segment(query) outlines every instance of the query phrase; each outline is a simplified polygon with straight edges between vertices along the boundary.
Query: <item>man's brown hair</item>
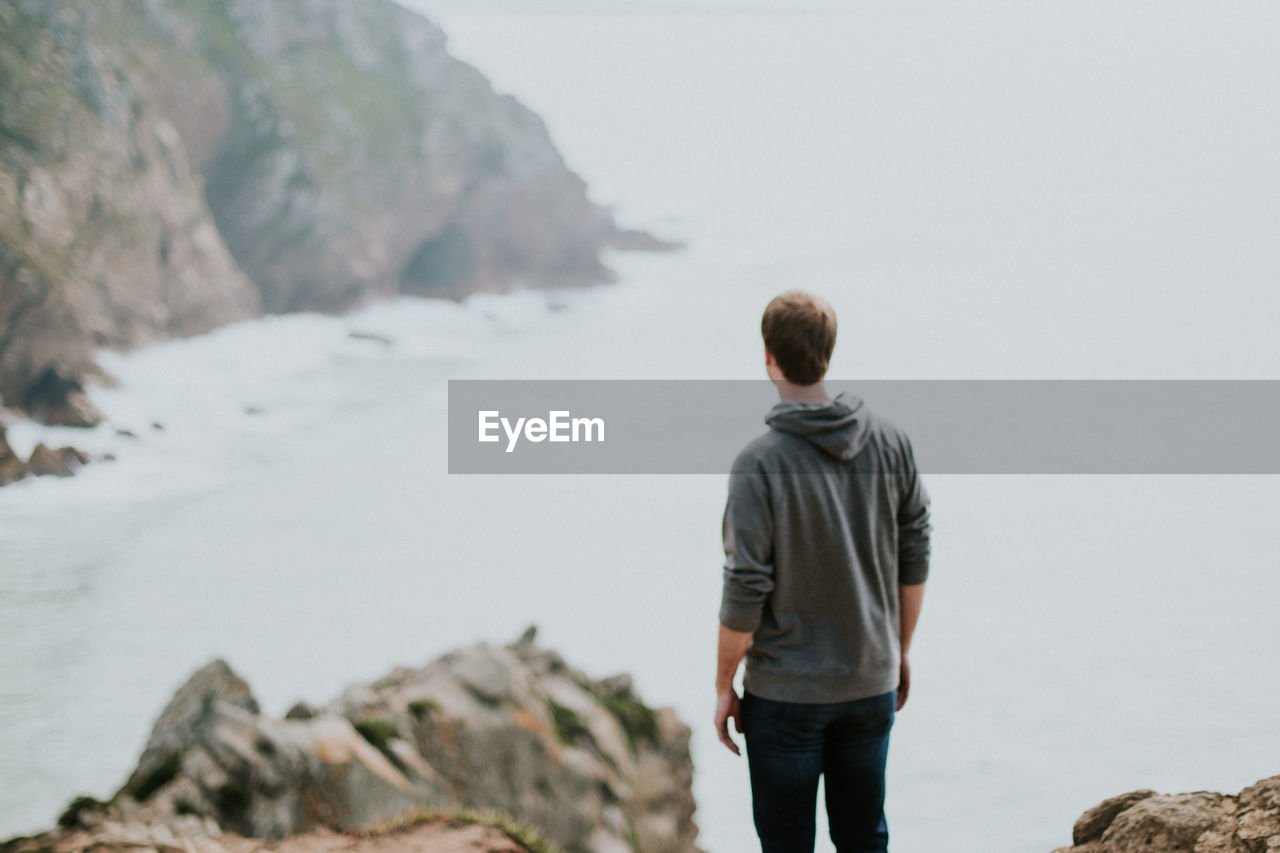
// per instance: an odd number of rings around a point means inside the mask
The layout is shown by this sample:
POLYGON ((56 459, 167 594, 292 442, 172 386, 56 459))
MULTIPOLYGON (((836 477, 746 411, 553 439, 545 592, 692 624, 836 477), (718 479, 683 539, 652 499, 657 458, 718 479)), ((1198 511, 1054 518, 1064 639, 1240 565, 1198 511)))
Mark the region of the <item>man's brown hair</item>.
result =
POLYGON ((822 380, 828 368, 836 337, 837 326, 834 311, 825 300, 803 291, 789 291, 774 298, 765 309, 762 321, 762 333, 766 349, 771 353, 787 380, 796 385, 812 385, 822 380))

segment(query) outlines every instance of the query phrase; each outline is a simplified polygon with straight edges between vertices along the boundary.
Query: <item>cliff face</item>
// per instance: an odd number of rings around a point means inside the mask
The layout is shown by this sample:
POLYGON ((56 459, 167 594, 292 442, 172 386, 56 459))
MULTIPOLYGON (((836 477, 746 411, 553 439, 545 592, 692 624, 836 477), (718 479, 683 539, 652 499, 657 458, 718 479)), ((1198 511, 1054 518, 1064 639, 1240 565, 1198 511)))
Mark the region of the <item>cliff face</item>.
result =
MULTIPOLYGON (((270 311, 341 308, 371 291, 454 295, 474 289, 501 289, 518 277, 534 283, 579 283, 607 276, 596 255, 614 229, 608 214, 587 202, 583 183, 566 170, 540 119, 511 97, 497 96, 480 73, 447 55, 443 33, 427 20, 387 0, 353 3, 342 0, 182 0, 180 21, 190 29, 174 31, 173 42, 187 43, 217 71, 222 90, 209 86, 211 109, 172 110, 180 134, 198 147, 211 210, 234 256, 261 289, 265 307, 270 311)), ((171 90, 157 99, 172 105, 183 97, 171 90)))
POLYGON ((369 296, 399 292, 449 296, 513 285, 575 285, 609 278, 598 252, 607 244, 636 245, 636 235, 619 232, 607 212, 588 201, 583 183, 566 168, 539 118, 510 97, 496 95, 481 74, 450 56, 439 28, 388 0, 97 0, 10 0, 0 5, 0 392, 7 405, 30 408, 31 388, 51 370, 65 384, 94 376, 92 351, 198 332, 263 311, 342 310, 369 296))
POLYGON ((522 820, 569 853, 695 853, 689 729, 668 709, 650 709, 633 694, 628 677, 593 680, 528 639, 508 646, 478 645, 452 653, 420 669, 401 668, 370 684, 353 687, 323 709, 298 705, 282 720, 262 716, 248 686, 220 660, 201 669, 178 692, 160 716, 134 773, 109 805, 78 801, 62 819, 63 829, 4 849, 79 849, 93 843, 145 842, 143 846, 238 850, 236 838, 289 839, 319 831, 349 832, 420 810, 495 810, 522 820))
POLYGON ((183 141, 164 114, 149 107, 123 65, 133 34, 111 40, 100 33, 124 13, 112 3, 79 4, 37 1, 0 4, 0 393, 8 405, 28 407, 33 387, 51 364, 69 377, 93 376, 93 348, 127 345, 162 336, 195 333, 257 312, 259 296, 231 257, 204 202, 199 174, 191 168, 183 141))
POLYGON ((1054 853, 1255 853, 1280 850, 1280 776, 1262 780, 1235 795, 1201 792, 1172 795, 1161 795, 1149 790, 1136 791, 1106 800, 1083 814, 1073 828, 1073 847, 1060 849, 1054 853))

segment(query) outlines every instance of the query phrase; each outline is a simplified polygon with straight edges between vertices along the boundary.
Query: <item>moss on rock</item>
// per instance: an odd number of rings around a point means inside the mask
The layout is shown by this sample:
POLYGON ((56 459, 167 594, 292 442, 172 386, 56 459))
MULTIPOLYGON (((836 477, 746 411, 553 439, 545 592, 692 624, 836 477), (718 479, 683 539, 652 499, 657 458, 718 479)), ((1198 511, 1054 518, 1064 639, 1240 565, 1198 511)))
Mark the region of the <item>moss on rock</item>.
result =
POLYGON ((547 706, 558 737, 561 742, 567 744, 574 744, 584 737, 593 741, 590 730, 583 719, 576 711, 557 702, 550 698, 546 698, 547 706))
POLYGON ((77 797, 72 800, 58 818, 58 826, 67 829, 77 827, 80 823, 81 815, 85 813, 95 813, 102 814, 108 812, 110 808, 109 804, 91 796, 83 795, 77 797))
POLYGON ((158 791, 174 779, 182 769, 184 755, 183 751, 172 751, 163 756, 128 792, 133 797, 140 802, 146 802, 158 791))
POLYGON ((391 721, 380 718, 371 718, 352 722, 357 732, 368 742, 380 751, 387 753, 389 741, 400 736, 397 726, 391 721))
POLYGON ((657 713, 643 703, 631 697, 607 692, 591 691, 595 699, 615 717, 626 735, 630 749, 634 755, 640 741, 657 744, 659 732, 657 713))

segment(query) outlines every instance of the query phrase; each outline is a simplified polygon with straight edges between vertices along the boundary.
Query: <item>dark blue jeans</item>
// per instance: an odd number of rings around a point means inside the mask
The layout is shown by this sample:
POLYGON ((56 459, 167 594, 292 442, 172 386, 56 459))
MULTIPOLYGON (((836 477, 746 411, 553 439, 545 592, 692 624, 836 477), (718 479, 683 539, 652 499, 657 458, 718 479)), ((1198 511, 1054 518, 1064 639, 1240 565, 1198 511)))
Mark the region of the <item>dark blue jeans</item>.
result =
POLYGON ((884 813, 885 773, 890 730, 894 719, 896 690, 876 697, 832 704, 805 704, 773 701, 744 692, 740 706, 750 774, 755 824, 764 853, 813 853, 816 833, 815 812, 819 775, 825 775, 826 804, 831 838, 840 853, 886 853, 889 833, 884 813))

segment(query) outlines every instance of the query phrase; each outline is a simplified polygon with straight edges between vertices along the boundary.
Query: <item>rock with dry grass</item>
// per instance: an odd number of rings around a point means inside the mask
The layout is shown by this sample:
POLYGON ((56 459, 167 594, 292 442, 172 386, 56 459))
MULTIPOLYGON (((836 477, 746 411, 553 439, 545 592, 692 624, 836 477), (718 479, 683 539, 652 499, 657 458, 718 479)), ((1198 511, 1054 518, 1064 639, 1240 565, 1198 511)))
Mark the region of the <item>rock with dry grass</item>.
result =
POLYGON ((1061 848, 1054 853, 1217 853, 1269 853, 1280 850, 1280 775, 1262 780, 1235 795, 1201 792, 1165 795, 1149 790, 1136 791, 1106 800, 1083 814, 1074 825, 1072 847, 1061 848))
POLYGON ((695 853, 689 728, 669 709, 653 709, 641 700, 628 677, 591 678, 527 635, 514 644, 464 647, 421 667, 402 667, 373 682, 350 687, 331 703, 279 718, 262 715, 248 685, 222 660, 201 667, 178 691, 158 719, 141 758, 122 789, 108 803, 81 797, 69 806, 57 830, 3 847, 3 852, 86 849, 94 844, 156 850, 271 850, 390 849, 386 833, 395 832, 402 849, 451 851, 457 838, 433 847, 441 824, 473 834, 486 827, 520 850, 584 853, 695 853))

